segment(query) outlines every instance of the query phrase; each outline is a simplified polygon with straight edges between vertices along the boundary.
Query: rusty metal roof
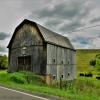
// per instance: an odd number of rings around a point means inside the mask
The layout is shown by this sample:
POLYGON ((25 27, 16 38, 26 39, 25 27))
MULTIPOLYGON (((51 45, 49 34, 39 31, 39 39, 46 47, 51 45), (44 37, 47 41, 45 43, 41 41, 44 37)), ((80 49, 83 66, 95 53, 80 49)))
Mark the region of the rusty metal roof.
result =
POLYGON ((46 28, 35 22, 25 19, 15 30, 15 31, 9 43, 8 47, 9 49, 9 47, 12 43, 12 41, 15 35, 17 30, 24 24, 27 23, 34 25, 35 24, 39 30, 45 41, 45 42, 50 43, 61 46, 67 48, 69 48, 75 50, 70 41, 68 38, 54 32, 46 28))

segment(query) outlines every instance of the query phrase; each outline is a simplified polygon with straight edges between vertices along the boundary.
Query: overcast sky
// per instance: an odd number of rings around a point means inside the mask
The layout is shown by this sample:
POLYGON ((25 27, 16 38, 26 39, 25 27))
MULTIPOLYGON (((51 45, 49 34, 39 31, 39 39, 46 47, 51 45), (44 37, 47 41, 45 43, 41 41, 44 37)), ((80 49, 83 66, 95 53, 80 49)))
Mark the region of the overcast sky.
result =
POLYGON ((92 49, 100 49, 100 26, 89 28, 82 30, 84 27, 88 27, 98 25, 100 24, 100 0, 0 0, 0 54, 7 54, 7 50, 6 47, 8 44, 10 40, 14 30, 17 25, 26 18, 34 21, 58 33, 68 37, 71 41, 75 48, 92 49), (81 32, 76 30, 80 30, 81 28, 81 32), (76 31, 77 32, 72 32, 72 31, 76 31))

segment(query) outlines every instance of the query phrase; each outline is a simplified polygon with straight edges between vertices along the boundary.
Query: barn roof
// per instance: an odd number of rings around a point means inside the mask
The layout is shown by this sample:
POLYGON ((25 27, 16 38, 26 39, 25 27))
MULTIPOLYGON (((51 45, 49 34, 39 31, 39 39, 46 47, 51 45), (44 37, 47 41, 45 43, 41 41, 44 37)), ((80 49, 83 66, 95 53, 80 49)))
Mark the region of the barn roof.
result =
POLYGON ((8 49, 13 39, 16 32, 22 25, 26 23, 35 24, 39 30, 45 41, 45 42, 50 43, 61 46, 67 48, 69 48, 75 50, 68 38, 54 32, 46 28, 35 22, 25 19, 15 30, 15 31, 9 43, 8 47, 8 49))

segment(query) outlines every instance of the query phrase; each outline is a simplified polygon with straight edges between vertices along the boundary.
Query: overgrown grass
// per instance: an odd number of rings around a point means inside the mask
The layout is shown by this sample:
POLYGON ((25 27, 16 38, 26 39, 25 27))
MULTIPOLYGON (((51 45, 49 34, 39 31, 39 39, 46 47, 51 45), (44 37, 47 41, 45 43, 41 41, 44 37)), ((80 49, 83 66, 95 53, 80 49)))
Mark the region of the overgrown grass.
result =
POLYGON ((77 72, 89 72, 93 70, 94 75, 96 73, 97 73, 96 69, 92 68, 89 63, 91 59, 94 59, 97 54, 100 54, 100 49, 77 49, 76 52, 76 62, 77 68, 77 72))
POLYGON ((54 95, 66 98, 64 100, 67 98, 69 98, 71 100, 100 100, 100 80, 97 80, 94 78, 78 77, 77 80, 75 80, 71 86, 69 86, 65 89, 66 88, 60 89, 57 87, 52 86, 54 87, 52 87, 47 85, 41 80, 40 76, 30 73, 23 72, 9 73, 5 72, 7 71, 0 71, 0 84, 1 84, 11 87, 18 89, 21 89, 33 92, 37 92, 44 93, 51 95, 54 95), (29 84, 27 81, 27 77, 25 76, 30 75, 31 81, 29 84), (23 84, 18 81, 14 80, 15 78, 16 80, 16 76, 18 80, 24 81, 23 84), (13 80, 10 78, 14 77, 14 79, 13 80))

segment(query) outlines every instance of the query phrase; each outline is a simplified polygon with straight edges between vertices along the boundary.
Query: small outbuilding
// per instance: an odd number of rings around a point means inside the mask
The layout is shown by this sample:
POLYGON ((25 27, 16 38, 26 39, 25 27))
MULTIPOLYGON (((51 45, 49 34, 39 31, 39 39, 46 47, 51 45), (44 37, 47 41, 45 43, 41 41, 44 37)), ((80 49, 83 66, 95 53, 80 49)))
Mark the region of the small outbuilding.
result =
POLYGON ((54 32, 40 25, 35 22, 25 19, 15 30, 11 39, 8 45, 9 53, 9 65, 8 70, 9 72, 22 71, 24 70, 29 71, 46 77, 47 81, 51 76, 53 80, 59 80, 60 78, 60 77, 64 80, 71 80, 75 79, 75 75, 76 69, 75 71, 76 66, 75 59, 75 54, 76 52, 74 48, 68 38, 54 32))

